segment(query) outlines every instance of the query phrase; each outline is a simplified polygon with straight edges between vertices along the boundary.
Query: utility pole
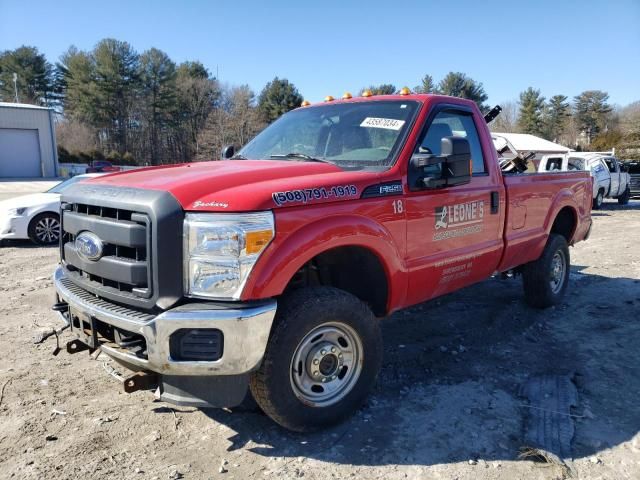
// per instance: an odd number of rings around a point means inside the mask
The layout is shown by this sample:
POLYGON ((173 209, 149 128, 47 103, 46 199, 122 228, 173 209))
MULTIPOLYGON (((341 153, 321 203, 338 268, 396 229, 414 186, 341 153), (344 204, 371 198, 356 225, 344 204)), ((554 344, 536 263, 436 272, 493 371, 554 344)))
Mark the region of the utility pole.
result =
POLYGON ((18 93, 17 86, 17 81, 18 77, 17 73, 14 72, 13 75, 13 79, 15 95, 15 103, 19 103, 18 93))

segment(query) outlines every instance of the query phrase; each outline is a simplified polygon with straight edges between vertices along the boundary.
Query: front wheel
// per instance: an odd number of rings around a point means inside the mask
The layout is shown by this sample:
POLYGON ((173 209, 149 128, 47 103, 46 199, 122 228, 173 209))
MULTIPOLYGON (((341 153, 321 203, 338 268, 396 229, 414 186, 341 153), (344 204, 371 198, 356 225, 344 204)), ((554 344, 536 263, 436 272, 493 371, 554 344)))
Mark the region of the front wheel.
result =
POLYGON ((378 323, 368 306, 349 293, 330 287, 315 287, 298 290, 287 295, 281 300, 275 322, 261 367, 251 376, 250 389, 257 403, 267 415, 283 427, 295 431, 308 431, 330 426, 352 415, 366 397, 374 383, 380 369, 382 356, 382 340, 378 323))
POLYGON ((570 266, 570 256, 566 240, 561 234, 551 234, 540 258, 523 266, 523 283, 525 298, 528 304, 536 308, 546 308, 559 303, 564 295, 568 285, 570 266))
POLYGON ((596 198, 593 199, 593 203, 592 207, 595 211, 601 209, 603 203, 604 197, 604 192, 600 189, 597 194, 596 198))
POLYGON ((59 215, 48 212, 37 215, 29 224, 28 231, 29 238, 35 243, 39 245, 51 245, 56 243, 59 241, 60 233, 60 226, 59 215))
POLYGON ((631 195, 630 189, 628 185, 627 187, 622 195, 618 197, 618 203, 621 205, 627 205, 629 202, 631 195))

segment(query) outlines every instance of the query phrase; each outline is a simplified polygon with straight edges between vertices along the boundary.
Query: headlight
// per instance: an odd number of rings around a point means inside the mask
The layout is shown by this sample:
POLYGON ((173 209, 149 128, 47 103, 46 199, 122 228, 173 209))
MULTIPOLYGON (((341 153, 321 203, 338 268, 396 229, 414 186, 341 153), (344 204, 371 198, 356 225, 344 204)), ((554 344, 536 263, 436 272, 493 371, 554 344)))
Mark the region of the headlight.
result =
POLYGON ((187 213, 184 222, 184 280, 185 292, 188 296, 223 299, 239 299, 247 279, 256 261, 274 236, 274 221, 272 212, 261 212, 244 214, 187 213))
POLYGON ((25 212, 27 210, 26 207, 22 207, 24 208, 13 208, 8 210, 9 217, 10 216, 22 216, 25 212))

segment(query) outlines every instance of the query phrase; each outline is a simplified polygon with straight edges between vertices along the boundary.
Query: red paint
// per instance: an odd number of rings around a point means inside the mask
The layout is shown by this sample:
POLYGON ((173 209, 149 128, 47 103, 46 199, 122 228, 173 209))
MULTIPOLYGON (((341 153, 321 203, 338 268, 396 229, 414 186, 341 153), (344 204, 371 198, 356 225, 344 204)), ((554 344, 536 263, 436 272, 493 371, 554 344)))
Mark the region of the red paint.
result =
MULTIPOLYGON (((373 101, 393 99, 419 101, 422 106, 395 165, 385 172, 344 171, 335 166, 321 163, 282 161, 216 161, 152 168, 95 178, 95 183, 170 191, 187 211, 222 211, 233 212, 274 210, 276 223, 276 236, 257 263, 243 292, 244 300, 279 296, 298 269, 319 253, 341 246, 360 246, 368 249, 378 257, 384 267, 390 289, 387 308, 389 312, 430 299, 484 279, 497 271, 505 271, 539 257, 558 212, 566 206, 575 217, 577 223, 570 243, 583 240, 591 223, 591 180, 587 172, 537 174, 502 177, 487 125, 474 103, 466 100, 432 95, 398 95, 343 100, 349 102, 373 101), (441 102, 472 107, 487 167, 487 175, 473 177, 469 184, 441 189, 410 192, 407 185, 407 167, 418 137, 431 109, 441 102), (436 207, 452 206, 451 215, 461 212, 453 205, 470 204, 460 218, 473 210, 478 217, 478 202, 485 202, 480 232, 436 241, 436 207), (356 197, 324 199, 311 202, 276 206, 272 198, 274 192, 301 189, 353 185, 359 190, 356 197), (404 195, 360 199, 359 194, 368 186, 391 180, 402 180, 404 195), (497 214, 490 213, 490 192, 498 192, 500 201, 497 214), (402 213, 395 210, 392 202, 402 200, 402 213)), ((321 104, 303 108, 323 108, 321 104)))

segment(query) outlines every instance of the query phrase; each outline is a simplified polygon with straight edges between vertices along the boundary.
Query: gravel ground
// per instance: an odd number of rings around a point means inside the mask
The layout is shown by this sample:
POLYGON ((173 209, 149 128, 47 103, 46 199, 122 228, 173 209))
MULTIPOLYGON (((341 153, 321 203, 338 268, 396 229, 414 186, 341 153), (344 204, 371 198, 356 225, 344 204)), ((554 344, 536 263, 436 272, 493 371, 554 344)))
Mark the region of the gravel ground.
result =
POLYGON ((105 372, 104 355, 93 360, 86 354, 52 356, 55 338, 36 346, 31 337, 40 329, 58 324, 49 309, 53 293, 50 276, 57 259, 57 248, 36 248, 27 243, 13 243, 0 248, 0 460, 0 478, 27 479, 169 479, 348 478, 379 479, 556 479, 568 475, 558 466, 517 459, 525 434, 526 403, 517 393, 529 377, 541 374, 570 374, 580 397, 573 411, 576 431, 569 466, 575 479, 640 479, 640 409, 636 406, 640 388, 640 200, 623 207, 609 201, 595 216, 593 238, 571 249, 573 265, 569 290, 563 305, 542 312, 524 306, 520 281, 493 279, 384 319, 385 357, 383 371, 373 395, 353 419, 328 431, 309 435, 292 434, 282 430, 258 412, 234 412, 173 407, 154 400, 151 392, 122 393, 121 384, 105 372))

